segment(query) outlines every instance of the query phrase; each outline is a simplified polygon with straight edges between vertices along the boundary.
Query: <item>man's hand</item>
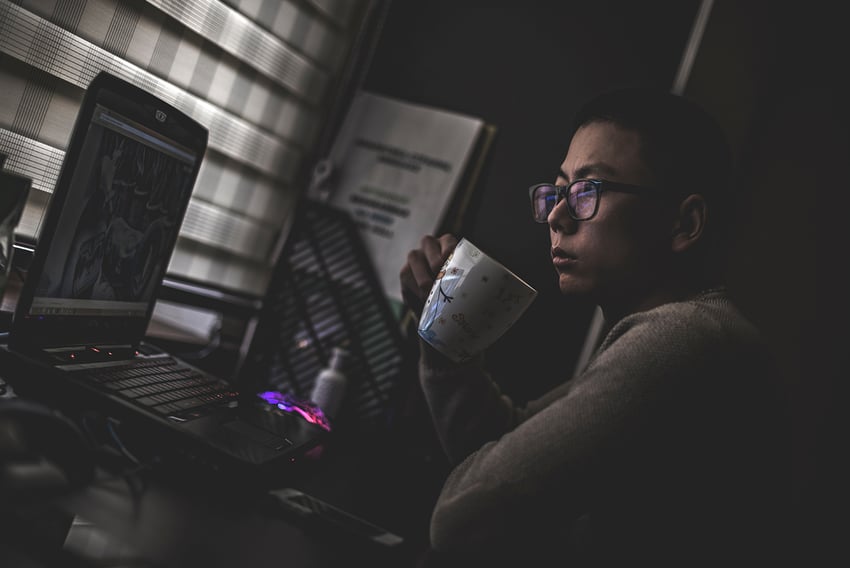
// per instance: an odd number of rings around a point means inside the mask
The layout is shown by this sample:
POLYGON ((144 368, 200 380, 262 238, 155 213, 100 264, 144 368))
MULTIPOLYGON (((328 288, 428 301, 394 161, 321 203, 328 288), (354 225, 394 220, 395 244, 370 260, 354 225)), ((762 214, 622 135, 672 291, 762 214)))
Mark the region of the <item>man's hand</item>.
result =
POLYGON ((406 263, 400 271, 400 279, 402 295, 404 302, 418 318, 424 306, 425 301, 435 281, 438 272, 457 244, 458 240, 454 235, 444 234, 438 238, 428 235, 424 236, 420 243, 420 248, 411 250, 408 254, 406 263))

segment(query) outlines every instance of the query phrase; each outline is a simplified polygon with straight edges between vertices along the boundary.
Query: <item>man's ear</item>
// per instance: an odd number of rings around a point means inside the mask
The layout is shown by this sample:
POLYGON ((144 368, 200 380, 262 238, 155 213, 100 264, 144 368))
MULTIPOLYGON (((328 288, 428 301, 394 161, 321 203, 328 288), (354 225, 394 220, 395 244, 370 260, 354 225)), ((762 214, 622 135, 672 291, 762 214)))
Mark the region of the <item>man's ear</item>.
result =
POLYGON ((697 243, 701 237, 705 228, 708 211, 707 203, 701 194, 690 194, 680 203, 673 227, 671 245, 672 251, 678 253, 686 251, 697 243))

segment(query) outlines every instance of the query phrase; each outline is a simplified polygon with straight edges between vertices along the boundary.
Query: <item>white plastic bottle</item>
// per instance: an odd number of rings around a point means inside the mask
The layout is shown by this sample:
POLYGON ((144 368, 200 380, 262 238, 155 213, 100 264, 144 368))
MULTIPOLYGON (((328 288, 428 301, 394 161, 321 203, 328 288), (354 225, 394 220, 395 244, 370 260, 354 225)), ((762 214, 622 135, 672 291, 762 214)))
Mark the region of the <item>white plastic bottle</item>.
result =
POLYGON ((309 399, 320 408, 328 419, 333 420, 337 415, 344 397, 348 381, 344 371, 349 357, 349 352, 343 348, 335 347, 332 353, 329 366, 321 370, 317 376, 309 399))

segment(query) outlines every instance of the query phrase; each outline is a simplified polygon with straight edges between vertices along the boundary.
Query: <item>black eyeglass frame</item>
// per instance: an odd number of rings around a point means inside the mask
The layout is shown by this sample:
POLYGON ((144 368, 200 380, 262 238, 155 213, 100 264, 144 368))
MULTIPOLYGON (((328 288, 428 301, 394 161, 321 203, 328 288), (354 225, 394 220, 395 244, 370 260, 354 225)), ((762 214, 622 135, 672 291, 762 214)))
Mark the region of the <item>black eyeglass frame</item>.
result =
POLYGON ((528 191, 532 207, 532 214, 535 221, 539 223, 547 223, 548 215, 557 204, 567 198, 570 188, 574 185, 581 182, 589 182, 595 191, 595 202, 593 212, 587 216, 579 218, 568 203, 567 211, 572 220, 583 221, 592 219, 598 212, 600 200, 599 196, 602 191, 612 191, 635 194, 648 193, 657 193, 662 191, 656 187, 636 185, 597 179, 583 178, 572 181, 566 185, 558 185, 550 183, 540 183, 531 186, 528 191), (536 190, 543 186, 555 188, 557 200, 544 219, 537 218, 534 195, 536 190))

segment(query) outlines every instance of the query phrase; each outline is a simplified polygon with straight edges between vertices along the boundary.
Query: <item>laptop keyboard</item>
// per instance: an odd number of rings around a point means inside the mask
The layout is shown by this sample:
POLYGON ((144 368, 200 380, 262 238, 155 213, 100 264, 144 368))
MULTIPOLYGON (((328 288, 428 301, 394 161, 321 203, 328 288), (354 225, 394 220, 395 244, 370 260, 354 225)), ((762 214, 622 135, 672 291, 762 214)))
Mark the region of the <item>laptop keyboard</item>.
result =
POLYGON ((210 405, 219 406, 237 399, 238 393, 226 382, 184 365, 171 357, 161 357, 149 360, 139 360, 123 365, 87 369, 85 375, 91 381, 122 396, 152 409, 160 414, 180 416, 185 411, 196 411, 198 407, 210 405))

